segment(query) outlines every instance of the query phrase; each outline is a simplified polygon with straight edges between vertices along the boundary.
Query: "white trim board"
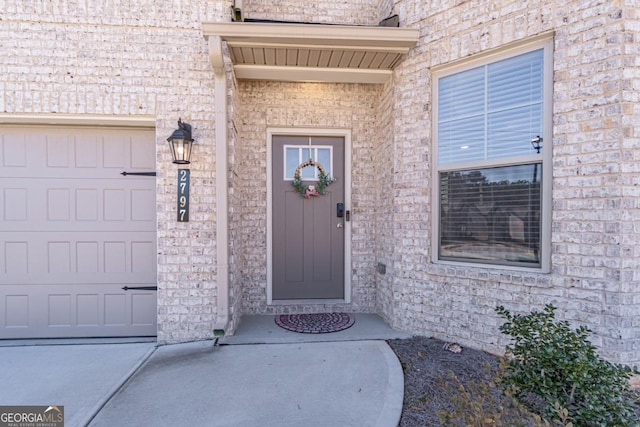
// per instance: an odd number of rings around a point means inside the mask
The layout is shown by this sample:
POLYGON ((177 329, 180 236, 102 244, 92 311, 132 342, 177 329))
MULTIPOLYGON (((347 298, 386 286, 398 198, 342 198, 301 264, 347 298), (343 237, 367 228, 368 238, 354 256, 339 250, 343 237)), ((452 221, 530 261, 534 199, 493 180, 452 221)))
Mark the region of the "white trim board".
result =
POLYGON ((137 128, 156 129, 156 119, 154 116, 140 115, 105 115, 83 114, 27 113, 0 113, 0 125, 20 125, 53 126, 92 127, 114 127, 137 128))

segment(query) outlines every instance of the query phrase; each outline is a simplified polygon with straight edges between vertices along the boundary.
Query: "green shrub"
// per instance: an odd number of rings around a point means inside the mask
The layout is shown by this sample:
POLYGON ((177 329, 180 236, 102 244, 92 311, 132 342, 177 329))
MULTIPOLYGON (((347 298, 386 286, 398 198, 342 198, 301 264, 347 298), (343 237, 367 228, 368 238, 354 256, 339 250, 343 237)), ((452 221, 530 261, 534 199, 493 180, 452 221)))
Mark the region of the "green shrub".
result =
POLYGON ((543 416, 551 420, 571 421, 576 426, 638 426, 628 381, 635 371, 628 367, 607 362, 598 356, 595 348, 588 339, 589 329, 582 327, 572 330, 567 321, 555 321, 555 307, 548 305, 540 312, 534 311, 526 315, 513 315, 502 306, 496 308, 496 312, 507 321, 500 328, 501 332, 511 337, 513 341, 506 349, 507 363, 504 380, 506 386, 526 405, 535 410, 535 405, 528 396, 538 396, 543 416))

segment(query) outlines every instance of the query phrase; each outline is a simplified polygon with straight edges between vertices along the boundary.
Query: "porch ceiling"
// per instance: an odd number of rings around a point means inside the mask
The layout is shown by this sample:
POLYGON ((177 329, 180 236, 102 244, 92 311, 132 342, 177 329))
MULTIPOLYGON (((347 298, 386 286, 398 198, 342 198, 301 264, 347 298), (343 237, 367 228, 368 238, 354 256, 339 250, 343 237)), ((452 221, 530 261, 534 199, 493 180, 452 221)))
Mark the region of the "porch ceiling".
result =
POLYGON ((404 54, 417 43, 419 32, 415 29, 384 27, 373 27, 308 24, 231 22, 229 23, 203 23, 203 32, 205 37, 218 36, 228 45, 237 79, 361 83, 384 83, 391 76, 393 68, 404 54))

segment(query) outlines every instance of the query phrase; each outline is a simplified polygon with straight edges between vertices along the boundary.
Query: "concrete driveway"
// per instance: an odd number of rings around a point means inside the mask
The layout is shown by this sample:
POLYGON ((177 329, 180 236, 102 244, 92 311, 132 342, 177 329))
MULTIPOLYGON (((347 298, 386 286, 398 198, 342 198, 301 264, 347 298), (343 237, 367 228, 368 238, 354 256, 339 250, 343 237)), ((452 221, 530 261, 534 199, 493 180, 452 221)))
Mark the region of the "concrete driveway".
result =
POLYGON ((81 344, 76 344, 28 345, 17 343, 11 346, 0 346, 0 405, 57 405, 64 406, 65 414, 65 426, 86 426, 92 417, 136 370, 156 349, 155 343, 81 344))

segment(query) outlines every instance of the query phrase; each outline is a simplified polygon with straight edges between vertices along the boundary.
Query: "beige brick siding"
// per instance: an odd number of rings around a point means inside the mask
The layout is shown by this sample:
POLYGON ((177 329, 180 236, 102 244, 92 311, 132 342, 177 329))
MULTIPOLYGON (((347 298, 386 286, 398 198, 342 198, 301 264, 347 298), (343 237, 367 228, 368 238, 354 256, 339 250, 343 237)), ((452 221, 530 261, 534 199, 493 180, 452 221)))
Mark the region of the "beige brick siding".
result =
POLYGON ((406 25, 419 28, 423 36, 418 46, 399 68, 395 80, 398 89, 395 146, 397 161, 393 176, 395 188, 420 193, 430 178, 430 160, 418 165, 416 155, 429 156, 431 116, 429 67, 449 62, 548 31, 555 31, 554 77, 553 205, 552 274, 522 273, 478 268, 448 267, 429 263, 429 229, 418 229, 421 222, 429 223, 431 208, 426 198, 421 203, 396 197, 393 217, 395 257, 394 271, 395 288, 394 324, 407 330, 448 339, 457 339, 470 345, 499 351, 504 343, 497 331, 498 320, 492 310, 499 304, 520 312, 541 308, 546 302, 559 306, 559 316, 590 327, 594 332, 593 339, 606 357, 623 362, 637 362, 640 358, 640 330, 633 314, 639 311, 638 262, 638 204, 632 188, 637 181, 637 133, 632 124, 637 114, 631 102, 623 102, 624 96, 633 97, 631 75, 637 74, 637 56, 626 70, 622 65, 630 60, 625 51, 633 50, 638 37, 636 5, 632 2, 539 1, 533 2, 438 2, 422 3, 398 1, 393 11, 407 17, 406 25))
POLYGON ((243 307, 245 313, 253 314, 291 312, 308 312, 322 310, 346 310, 358 312, 375 312, 375 286, 372 249, 375 241, 375 193, 373 159, 374 142, 377 138, 376 133, 375 112, 380 93, 379 87, 374 85, 302 83, 248 82, 239 83, 239 91, 242 104, 242 138, 240 143, 243 147, 242 163, 239 167, 237 181, 243 188, 241 219, 244 234, 242 251, 246 259, 246 273, 243 279, 243 307), (267 160, 266 143, 267 129, 284 127, 315 128, 339 128, 352 130, 352 154, 354 160, 352 166, 352 303, 348 305, 267 306, 266 293, 266 164, 267 160))
POLYGON ((209 63, 207 46, 200 29, 200 22, 227 20, 231 1, 194 1, 190 0, 129 2, 117 0, 36 2, 19 0, 5 3, 0 11, 0 43, 3 47, 0 57, 0 111, 6 113, 47 113, 85 115, 143 115, 156 117, 157 150, 158 285, 158 339, 160 343, 184 341, 210 337, 216 309, 215 189, 214 172, 213 76, 209 63), (176 127, 179 117, 193 125, 196 142, 192 165, 190 223, 177 223, 175 217, 177 169, 171 162, 166 139, 176 127))
MULTIPOLYGON (((381 21, 393 15, 392 11, 393 9, 393 0, 378 0, 377 10, 378 12, 378 21, 381 21)), ((400 26, 403 26, 403 23, 401 23, 400 26)))
POLYGON ((284 0, 243 0, 243 18, 267 20, 299 22, 357 25, 377 25, 379 21, 377 2, 370 0, 330 0, 308 1, 284 0))
MULTIPOLYGON (((636 0, 500 1, 328 0, 311 2, 244 0, 243 13, 248 18, 373 26, 391 14, 399 14, 401 26, 420 29, 420 41, 399 64, 391 81, 384 85, 253 82, 229 80, 229 133, 230 307, 233 331, 242 314, 327 310, 376 311, 395 327, 499 353, 505 344, 494 309, 498 303, 521 313, 555 303, 559 317, 592 328, 594 341, 610 361, 640 363, 640 91, 640 3, 636 0), (548 32, 554 32, 553 141, 545 141, 545 149, 553 149, 552 258, 550 274, 437 264, 432 258, 432 121, 431 68, 548 32), (352 304, 345 306, 266 306, 266 131, 269 127, 350 128, 353 142, 353 201, 352 304), (386 264, 386 274, 375 273, 377 263, 386 264)), ((21 0, 8 2, 0 11, 0 113, 142 116, 155 118, 157 141, 158 301, 159 343, 168 343, 210 338, 217 308, 215 155, 213 77, 201 23, 229 20, 233 0, 115 0, 38 2, 21 0), (165 139, 175 129, 178 116, 193 125, 196 142, 191 183, 191 222, 176 223, 176 166, 171 164, 165 139)))
POLYGON ((376 113, 377 117, 377 139, 374 149, 374 161, 376 197, 375 214, 376 219, 375 267, 381 264, 386 269, 384 274, 376 273, 376 290, 377 294, 376 305, 377 310, 387 322, 393 323, 394 313, 393 271, 394 259, 393 235, 395 227, 392 220, 394 205, 393 198, 387 195, 394 195, 393 172, 395 163, 394 148, 394 131, 393 127, 394 119, 394 88, 391 81, 383 87, 382 92, 376 113))

